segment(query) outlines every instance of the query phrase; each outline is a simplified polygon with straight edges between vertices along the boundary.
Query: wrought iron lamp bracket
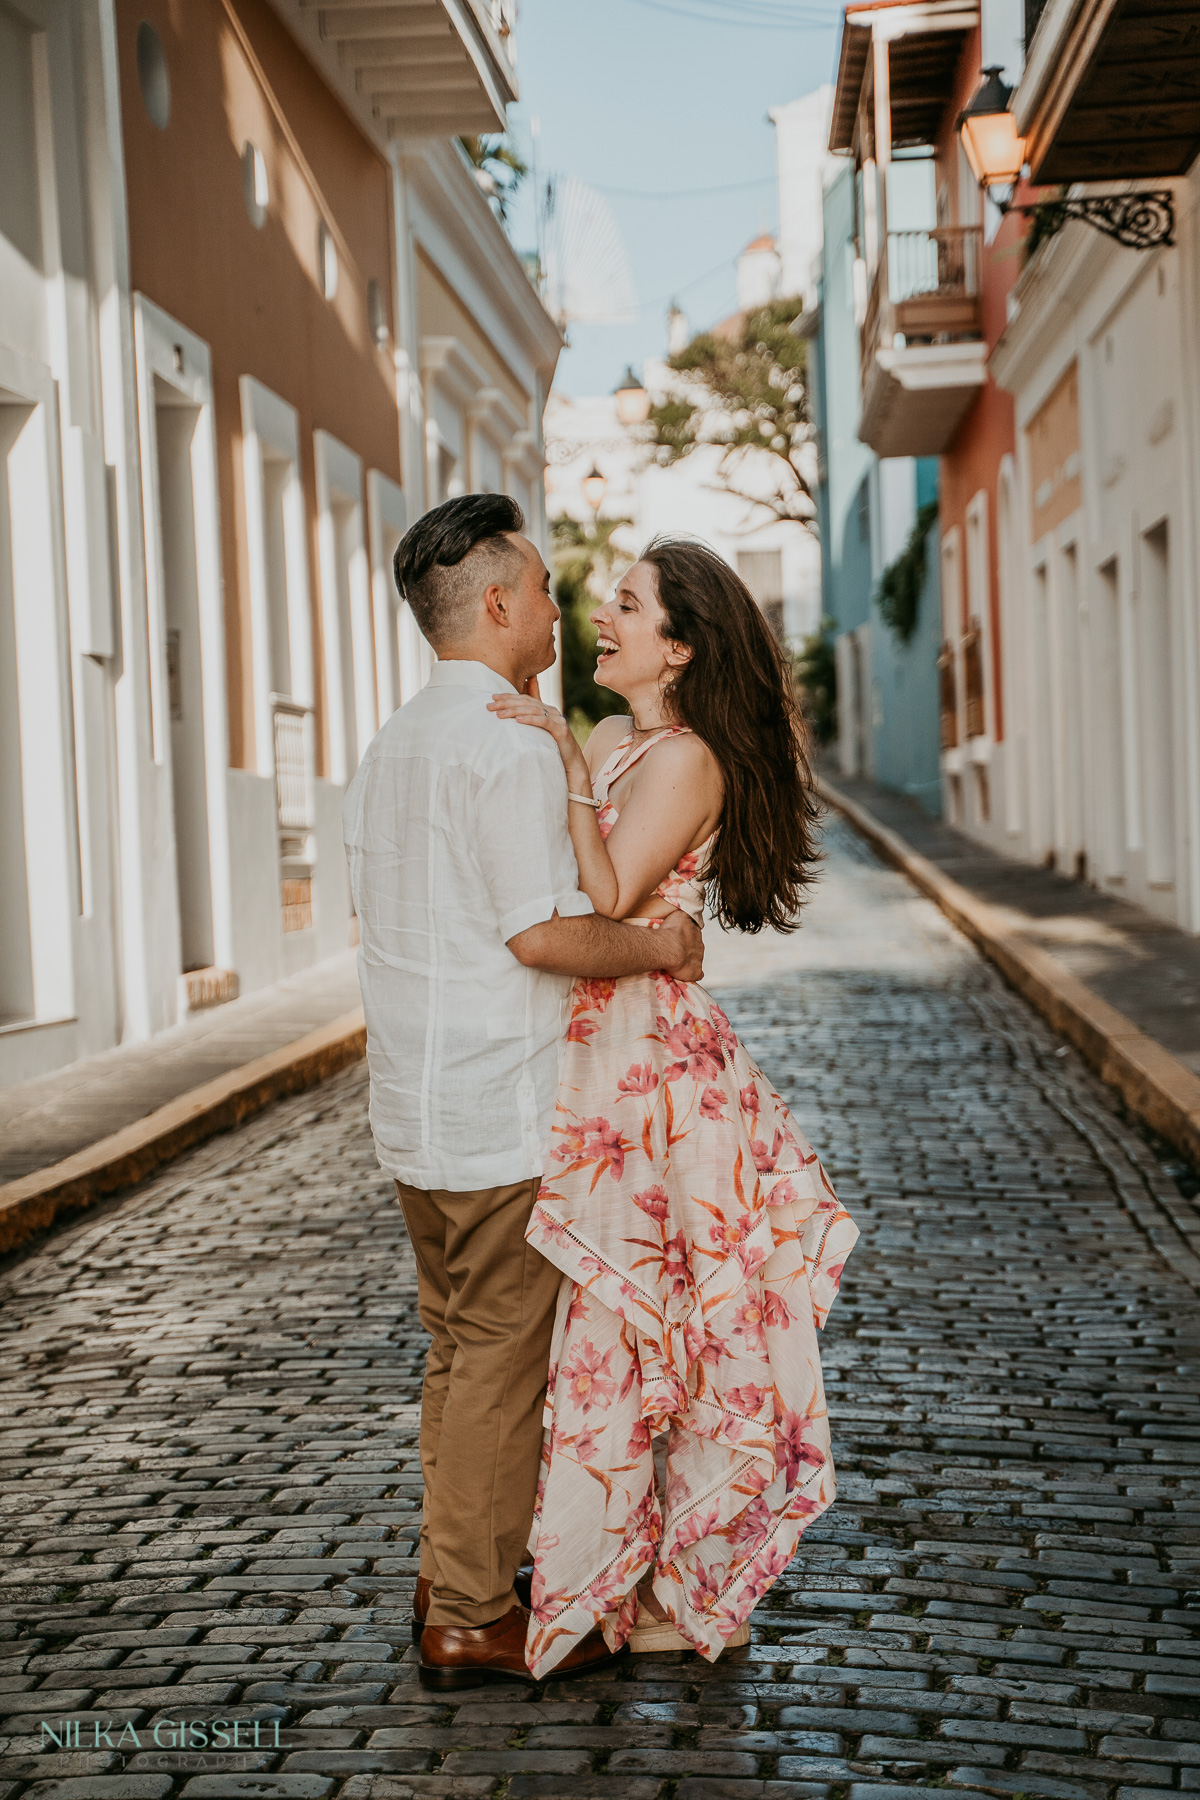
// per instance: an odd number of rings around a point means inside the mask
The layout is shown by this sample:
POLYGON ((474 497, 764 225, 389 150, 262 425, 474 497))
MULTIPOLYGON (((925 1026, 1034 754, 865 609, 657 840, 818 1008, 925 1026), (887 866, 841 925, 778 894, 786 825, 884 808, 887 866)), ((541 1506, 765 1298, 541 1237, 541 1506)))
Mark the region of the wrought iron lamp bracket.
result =
POLYGON ((1037 213, 1053 218, 1055 230, 1068 219, 1077 219, 1091 225, 1124 246, 1139 250, 1146 250, 1174 244, 1175 219, 1172 193, 1168 189, 1121 195, 1092 196, 1049 200, 1032 205, 1005 208, 1026 215, 1037 213))

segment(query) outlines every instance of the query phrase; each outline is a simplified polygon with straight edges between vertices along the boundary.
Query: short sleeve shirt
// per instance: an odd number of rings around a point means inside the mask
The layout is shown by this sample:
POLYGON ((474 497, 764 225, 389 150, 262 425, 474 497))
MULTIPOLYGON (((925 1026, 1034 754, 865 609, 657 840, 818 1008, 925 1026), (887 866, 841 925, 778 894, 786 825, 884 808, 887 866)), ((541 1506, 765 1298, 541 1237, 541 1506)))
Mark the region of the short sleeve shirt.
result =
POLYGON ((426 687, 388 719, 370 745, 344 797, 343 822, 360 937, 358 963, 367 1029, 371 1120, 379 1162, 386 1173, 413 1187, 467 1191, 539 1176, 552 1127, 571 978, 524 967, 507 946, 511 937, 551 917, 589 914, 592 904, 581 891, 567 824, 567 783, 557 748, 546 733, 490 714, 487 701, 510 684, 480 662, 437 662, 426 687))

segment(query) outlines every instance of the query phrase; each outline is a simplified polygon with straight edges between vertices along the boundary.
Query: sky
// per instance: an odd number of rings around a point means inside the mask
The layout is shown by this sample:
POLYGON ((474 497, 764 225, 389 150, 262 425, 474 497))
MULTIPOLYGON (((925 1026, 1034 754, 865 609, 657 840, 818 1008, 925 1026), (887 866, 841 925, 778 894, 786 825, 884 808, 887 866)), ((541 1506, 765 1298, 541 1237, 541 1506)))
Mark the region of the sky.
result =
MULTIPOLYGON (((570 397, 612 392, 626 366, 665 352, 667 308, 676 299, 695 330, 714 323, 735 310, 735 264, 738 253, 756 234, 776 228, 774 131, 767 111, 832 79, 840 7, 831 0, 573 0, 521 0, 518 27, 519 102, 509 109, 510 133, 524 156, 532 155, 531 120, 538 120, 537 161, 541 184, 549 173, 574 176, 602 190, 617 218, 631 262, 639 312, 631 323, 574 324, 554 384, 570 397)), ((528 181, 513 210, 511 235, 519 250, 534 247, 533 183, 528 181)))

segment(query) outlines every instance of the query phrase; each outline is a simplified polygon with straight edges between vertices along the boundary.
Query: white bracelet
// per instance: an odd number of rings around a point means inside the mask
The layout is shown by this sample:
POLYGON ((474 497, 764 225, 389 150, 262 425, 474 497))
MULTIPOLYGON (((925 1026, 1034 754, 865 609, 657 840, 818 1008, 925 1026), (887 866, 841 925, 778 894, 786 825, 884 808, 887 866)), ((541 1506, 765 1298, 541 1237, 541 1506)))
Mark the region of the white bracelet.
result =
POLYGON ((598 809, 601 804, 601 802, 592 797, 588 797, 568 792, 568 799, 598 809))

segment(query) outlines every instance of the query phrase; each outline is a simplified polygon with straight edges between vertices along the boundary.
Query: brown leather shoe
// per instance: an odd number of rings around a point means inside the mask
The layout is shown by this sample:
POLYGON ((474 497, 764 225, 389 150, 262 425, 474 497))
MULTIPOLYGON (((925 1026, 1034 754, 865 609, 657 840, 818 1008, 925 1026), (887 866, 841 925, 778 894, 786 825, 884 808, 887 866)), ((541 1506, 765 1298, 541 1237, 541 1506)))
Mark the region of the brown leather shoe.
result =
MULTIPOLYGON (((420 1684, 441 1691, 516 1680, 532 1684, 535 1680, 525 1661, 525 1646, 529 1617, 525 1607, 515 1606, 500 1619, 487 1626, 476 1628, 426 1626, 421 1642, 420 1684)), ((544 1680, 558 1680, 584 1674, 616 1662, 626 1651, 612 1655, 598 1629, 578 1644, 544 1680)))
MULTIPOLYGON (((411 1627, 411 1637, 414 1644, 420 1644, 428 1614, 432 1585, 429 1578, 418 1577, 413 1600, 413 1615, 411 1627)), ((521 1605, 528 1609, 531 1602, 531 1588, 533 1573, 533 1564, 521 1566, 514 1578, 514 1589, 521 1605)))

